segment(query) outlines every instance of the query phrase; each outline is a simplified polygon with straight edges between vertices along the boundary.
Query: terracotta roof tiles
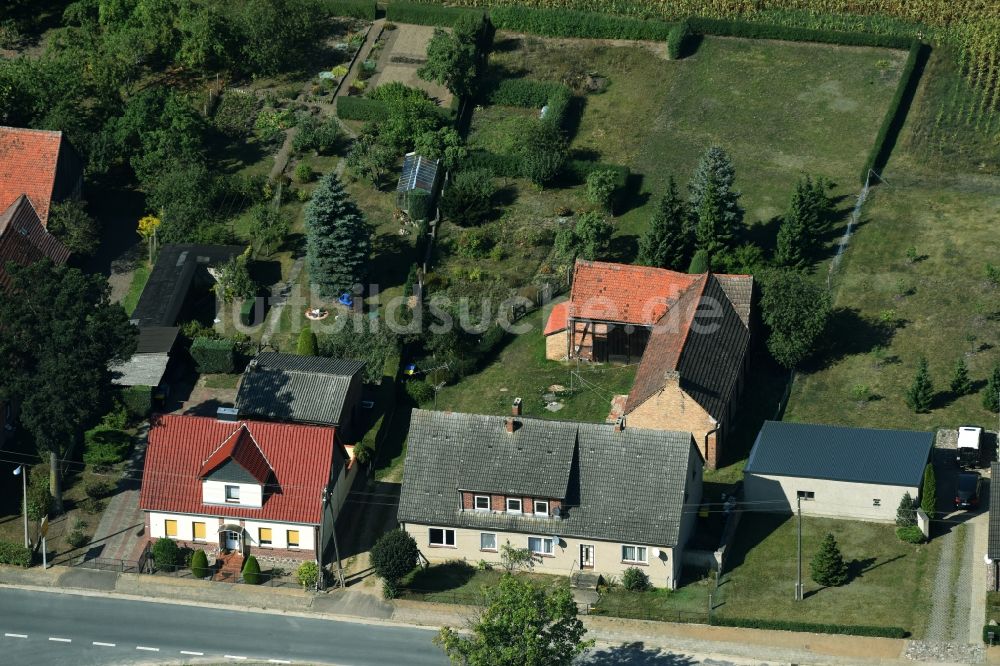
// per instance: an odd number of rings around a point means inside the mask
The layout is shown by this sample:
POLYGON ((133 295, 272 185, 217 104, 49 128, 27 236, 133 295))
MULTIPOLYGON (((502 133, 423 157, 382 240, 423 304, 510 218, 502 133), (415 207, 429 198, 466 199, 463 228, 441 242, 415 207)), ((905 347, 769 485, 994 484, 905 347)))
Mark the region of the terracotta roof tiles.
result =
POLYGON ((0 209, 8 208, 21 194, 26 194, 34 206, 43 225, 47 223, 50 204, 55 194, 60 152, 65 146, 62 132, 8 127, 0 127, 0 209))
POLYGON ((659 320, 698 279, 699 275, 690 275, 669 270, 642 266, 578 260, 575 266, 573 284, 568 309, 568 318, 627 323, 651 326, 659 320))

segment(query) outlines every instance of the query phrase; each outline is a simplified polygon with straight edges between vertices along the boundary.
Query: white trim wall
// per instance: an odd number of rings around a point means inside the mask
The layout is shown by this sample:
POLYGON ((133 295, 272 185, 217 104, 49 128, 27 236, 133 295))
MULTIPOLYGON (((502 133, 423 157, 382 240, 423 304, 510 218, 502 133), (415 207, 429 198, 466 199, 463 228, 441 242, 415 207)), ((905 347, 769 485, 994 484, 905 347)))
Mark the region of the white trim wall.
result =
POLYGON ((894 522, 898 506, 904 494, 908 492, 915 501, 918 497, 919 487, 872 484, 832 480, 747 473, 744 477, 744 499, 749 510, 785 513, 796 511, 798 493, 803 492, 805 496, 801 504, 803 514, 826 517, 877 522, 894 522))

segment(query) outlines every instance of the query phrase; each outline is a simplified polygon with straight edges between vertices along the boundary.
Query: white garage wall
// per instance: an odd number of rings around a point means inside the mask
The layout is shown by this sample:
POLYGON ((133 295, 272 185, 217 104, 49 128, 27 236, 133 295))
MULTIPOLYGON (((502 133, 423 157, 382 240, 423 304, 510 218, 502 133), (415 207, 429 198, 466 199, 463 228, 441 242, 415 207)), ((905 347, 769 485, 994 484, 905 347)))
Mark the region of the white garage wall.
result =
POLYGON ((920 488, 815 479, 762 475, 750 473, 744 477, 744 498, 747 510, 785 513, 794 512, 797 506, 797 492, 802 491, 814 492, 814 499, 801 501, 802 513, 808 515, 879 522, 894 522, 900 501, 907 491, 916 500, 920 488))

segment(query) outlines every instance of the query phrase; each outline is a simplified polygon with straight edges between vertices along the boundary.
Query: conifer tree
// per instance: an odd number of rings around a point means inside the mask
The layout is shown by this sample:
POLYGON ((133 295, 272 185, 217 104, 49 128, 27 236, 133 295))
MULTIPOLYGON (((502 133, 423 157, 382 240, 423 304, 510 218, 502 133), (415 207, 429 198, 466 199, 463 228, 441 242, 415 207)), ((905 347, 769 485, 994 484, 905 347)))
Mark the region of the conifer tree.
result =
POLYGON ((932 464, 928 463, 925 468, 921 491, 921 497, 920 508, 926 513, 928 517, 933 518, 936 510, 936 476, 932 464))
POLYGON ((317 286, 322 297, 329 299, 351 290, 354 285, 363 279, 371 248, 371 229, 356 205, 349 197, 335 173, 331 172, 323 176, 315 189, 305 212, 305 224, 307 232, 307 262, 312 282, 317 286))
POLYGON ((898 527, 909 527, 916 524, 916 520, 915 501, 907 491, 901 499, 897 509, 896 519, 895 522, 898 527))
POLYGON ((801 219, 790 214, 782 220, 776 239, 775 262, 779 265, 787 267, 802 267, 806 262, 807 249, 809 244, 807 236, 807 230, 801 219))
POLYGON ((953 394, 957 396, 962 396, 971 392, 972 386, 964 356, 960 356, 955 365, 952 378, 950 384, 950 388, 953 394))
POLYGON ((731 239, 738 231, 742 223, 744 212, 739 204, 740 192, 735 186, 735 170, 731 160, 727 154, 721 147, 713 146, 703 155, 689 185, 689 208, 696 213, 701 210, 710 182, 714 187, 716 199, 714 204, 721 226, 723 240, 731 239))
POLYGON ((710 181, 706 186, 699 207, 695 209, 696 219, 695 233, 696 249, 705 252, 709 259, 725 247, 732 238, 726 226, 721 208, 717 189, 714 183, 710 181))
POLYGON ((818 552, 814 556, 811 562, 811 577, 817 584, 830 587, 840 586, 847 582, 848 574, 848 569, 841 552, 832 533, 828 533, 825 537, 818 552))
POLYGON ((995 413, 1000 411, 1000 364, 997 364, 993 369, 983 393, 982 403, 985 409, 995 413))
POLYGON ((906 403, 915 413, 925 413, 929 411, 932 403, 934 394, 933 383, 931 379, 926 358, 922 358, 919 360, 917 372, 911 385, 906 394, 906 403))
POLYGON ((660 268, 682 271, 689 265, 694 242, 694 235, 690 217, 686 203, 680 198, 674 178, 670 176, 667 189, 652 217, 648 228, 639 242, 638 264, 660 268))

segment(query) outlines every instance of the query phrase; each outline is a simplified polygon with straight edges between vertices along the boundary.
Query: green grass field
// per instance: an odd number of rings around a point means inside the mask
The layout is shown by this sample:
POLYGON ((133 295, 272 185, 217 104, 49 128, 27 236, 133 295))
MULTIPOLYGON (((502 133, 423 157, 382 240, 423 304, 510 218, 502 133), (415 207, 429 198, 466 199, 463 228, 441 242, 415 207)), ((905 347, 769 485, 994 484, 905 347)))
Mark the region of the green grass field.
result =
POLYGON ((988 133, 975 134, 975 119, 955 135, 964 147, 944 154, 934 148, 933 137, 943 130, 933 123, 950 83, 933 77, 949 75, 943 54, 935 53, 885 174, 886 184, 878 186, 864 210, 861 224, 834 278, 835 325, 829 341, 830 350, 796 379, 786 415, 789 420, 922 429, 971 423, 995 428, 998 417, 982 408, 980 395, 952 396, 948 386, 955 362, 964 356, 977 391, 982 388, 990 368, 1000 361, 1000 288, 991 286, 985 278, 985 263, 1000 264, 1000 253, 996 249, 996 230, 1000 215, 1000 181, 970 156, 982 154, 988 133), (904 393, 912 381, 919 356, 927 357, 937 395, 929 414, 914 414, 904 403, 904 393), (889 312, 903 324, 888 334, 879 331, 883 313, 889 312), (859 403, 851 393, 857 384, 869 387, 874 399, 859 403), (884 345, 884 361, 878 364, 871 350, 884 345), (915 249, 915 262, 906 257, 908 248, 915 249))
POLYGON ((741 618, 762 618, 805 622, 903 627, 917 637, 921 636, 927 619, 934 571, 938 557, 940 540, 918 546, 903 543, 896 538, 893 525, 815 518, 803 518, 803 578, 805 599, 794 601, 794 587, 796 576, 796 521, 791 516, 749 513, 743 516, 734 541, 734 550, 730 553, 725 578, 719 588, 724 602, 713 611, 720 617, 741 618), (852 572, 850 583, 838 588, 823 588, 809 578, 809 563, 826 533, 833 533, 852 572))
MULTIPOLYGON (((425 569, 416 569, 402 580, 402 597, 440 603, 478 604, 482 602, 485 590, 497 585, 504 573, 502 569, 480 570, 462 561, 454 561, 430 566, 425 569)), ((568 584, 568 578, 547 574, 528 572, 517 573, 518 578, 527 579, 544 586, 564 586, 568 584)))

